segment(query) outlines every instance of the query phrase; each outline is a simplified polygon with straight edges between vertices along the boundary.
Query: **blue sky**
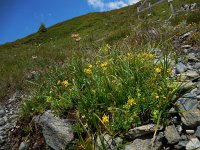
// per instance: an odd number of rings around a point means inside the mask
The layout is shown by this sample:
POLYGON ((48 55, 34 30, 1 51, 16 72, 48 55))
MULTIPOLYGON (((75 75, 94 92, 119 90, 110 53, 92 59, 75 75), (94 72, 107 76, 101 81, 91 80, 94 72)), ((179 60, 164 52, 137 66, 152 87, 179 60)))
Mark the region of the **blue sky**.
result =
POLYGON ((67 20, 71 18, 85 14, 90 12, 105 11, 109 10, 116 9, 132 4, 140 0, 0 0, 0 44, 8 42, 15 41, 15 40, 26 36, 37 31, 41 23, 44 23, 48 27, 60 22, 67 20))

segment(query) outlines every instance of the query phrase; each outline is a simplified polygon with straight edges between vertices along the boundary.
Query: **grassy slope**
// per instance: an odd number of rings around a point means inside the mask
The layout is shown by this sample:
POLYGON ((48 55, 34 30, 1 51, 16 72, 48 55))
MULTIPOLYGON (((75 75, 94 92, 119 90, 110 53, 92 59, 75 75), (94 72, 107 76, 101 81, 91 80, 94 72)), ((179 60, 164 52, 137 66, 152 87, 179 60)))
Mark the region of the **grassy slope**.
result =
MULTIPOLYGON (((17 41, 0 46, 0 98, 2 98, 8 94, 13 92, 17 89, 30 89, 31 85, 26 81, 24 79, 25 74, 31 70, 43 70, 48 66, 60 62, 66 61, 71 55, 73 51, 77 50, 77 45, 71 38, 71 33, 79 33, 83 39, 80 43, 80 47, 87 52, 97 49, 103 43, 112 43, 116 42, 130 34, 130 32, 133 28, 137 26, 138 22, 136 15, 136 10, 137 4, 132 6, 127 7, 120 9, 107 12, 99 13, 92 13, 69 20, 55 25, 49 28, 47 32, 44 34, 35 33, 17 41), (32 58, 33 55, 37 55, 38 59, 34 60, 32 58)), ((151 19, 156 21, 156 18, 163 19, 167 19, 169 16, 169 8, 167 3, 163 3, 163 4, 157 7, 152 10, 154 15, 151 19), (161 13, 164 9, 166 13, 161 13)), ((196 2, 200 2, 200 0, 174 0, 175 6, 176 8, 180 8, 181 4, 188 3, 196 2)), ((149 12, 145 12, 146 15, 149 12)), ((143 24, 145 28, 145 23, 143 23, 143 24)))

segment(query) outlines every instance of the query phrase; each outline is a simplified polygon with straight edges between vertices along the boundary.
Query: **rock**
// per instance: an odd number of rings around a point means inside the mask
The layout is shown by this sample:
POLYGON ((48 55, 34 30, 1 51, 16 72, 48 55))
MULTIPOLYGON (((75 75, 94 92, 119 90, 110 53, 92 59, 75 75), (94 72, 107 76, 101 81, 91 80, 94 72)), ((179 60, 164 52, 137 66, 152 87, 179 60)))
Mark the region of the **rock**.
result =
POLYGON ((186 133, 189 134, 194 134, 196 132, 193 130, 186 130, 186 133))
POLYGON ((170 120, 174 123, 172 124, 178 124, 179 122, 179 120, 177 116, 175 116, 170 120))
POLYGON ((176 102, 175 106, 177 109, 181 118, 182 123, 188 127, 194 127, 200 125, 200 110, 198 108, 198 100, 196 99, 185 98, 181 98, 176 102))
POLYGON ((174 148, 179 150, 180 149, 184 149, 186 146, 188 142, 189 141, 179 141, 179 143, 174 146, 174 148))
POLYGON ((61 119, 58 117, 54 116, 51 111, 46 111, 45 113, 40 116, 36 117, 35 122, 42 128, 42 132, 45 139, 47 145, 56 150, 58 150, 66 147, 74 138, 73 130, 72 129, 71 122, 65 119, 66 120, 61 119))
POLYGON ((200 62, 196 62, 198 63, 195 63, 194 68, 196 69, 200 69, 200 62))
POLYGON ((169 126, 167 126, 164 132, 165 137, 167 140, 169 144, 173 144, 178 143, 178 142, 181 138, 177 130, 176 131, 176 127, 173 125, 169 126))
POLYGON ((6 124, 5 119, 4 118, 0 118, 0 126, 2 126, 6 124))
POLYGON ((179 134, 181 134, 183 130, 181 125, 178 125, 176 128, 179 134))
POLYGON ((186 150, 194 150, 200 147, 200 140, 199 142, 198 138, 192 138, 192 140, 191 138, 189 142, 188 142, 186 146, 186 150))
POLYGON ((96 146, 95 150, 101 150, 106 148, 106 150, 113 150, 118 148, 122 142, 123 140, 120 138, 119 137, 115 138, 114 138, 107 134, 99 136, 98 135, 96 142, 97 143, 96 146))
POLYGON ((20 147, 19 145, 19 150, 27 150, 28 148, 27 147, 27 143, 25 142, 21 142, 20 147))
POLYGON ((40 75, 39 71, 34 71, 36 70, 32 71, 26 74, 25 78, 28 80, 38 80, 40 75))
POLYGON ((193 62, 197 62, 198 60, 196 57, 195 53, 189 53, 187 56, 188 61, 193 62))
POLYGON ((162 144, 163 133, 161 133, 163 132, 159 133, 155 140, 153 147, 152 146, 152 138, 153 137, 145 136, 142 138, 135 139, 131 144, 127 145, 126 145, 124 150, 161 150, 162 144))
POLYGON ((184 49, 189 49, 193 46, 189 45, 182 45, 181 48, 184 49))
POLYGON ((196 130, 195 134, 200 140, 200 126, 198 126, 196 130))
POLYGON ((196 96, 200 94, 200 90, 198 88, 194 88, 196 89, 193 89, 190 93, 195 95, 196 96))
POLYGON ((199 75, 196 71, 192 70, 188 70, 186 73, 186 77, 187 76, 191 78, 194 78, 199 76, 199 75))
POLYGON ((196 84, 192 82, 174 82, 174 85, 179 86, 179 90, 182 91, 186 91, 190 90, 195 87, 196 84))
POLYGON ((180 74, 186 71, 187 69, 187 67, 181 62, 177 64, 176 67, 176 73, 179 74, 180 74))
POLYGON ((0 108, 0 118, 3 117, 4 117, 5 113, 4 109, 1 107, 0 108))
MULTIPOLYGON (((147 124, 149 125, 145 125, 138 127, 134 127, 136 128, 131 129, 127 132, 125 136, 126 136, 126 138, 133 140, 136 138, 146 134, 155 132, 156 128, 156 125, 154 124, 147 124)), ((160 130, 162 130, 162 128, 160 125, 158 128, 158 132, 160 130)))
POLYGON ((191 93, 187 93, 182 96, 182 98, 192 98, 190 99, 195 98, 196 98, 197 95, 195 93, 189 92, 191 93))

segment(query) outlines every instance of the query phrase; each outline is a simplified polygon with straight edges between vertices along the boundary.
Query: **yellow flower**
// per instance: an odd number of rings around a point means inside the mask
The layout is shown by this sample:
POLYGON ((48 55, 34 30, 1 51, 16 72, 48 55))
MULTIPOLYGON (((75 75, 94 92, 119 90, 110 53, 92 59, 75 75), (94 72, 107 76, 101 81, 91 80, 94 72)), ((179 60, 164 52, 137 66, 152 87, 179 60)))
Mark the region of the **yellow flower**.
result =
POLYGON ((130 52, 127 53, 127 58, 130 58, 134 55, 130 52))
POLYGON ((162 69, 163 68, 158 67, 156 68, 155 69, 156 74, 157 73, 161 73, 162 69))
POLYGON ((129 98, 127 102, 127 104, 131 106, 136 104, 136 103, 135 99, 131 98, 129 98))
POLYGON ((159 96, 156 96, 156 99, 159 99, 159 96))
POLYGON ((91 68, 93 67, 92 64, 88 64, 88 68, 92 69, 91 68))
POLYGON ((109 116, 108 116, 104 114, 102 118, 102 121, 104 124, 109 122, 109 116))
POLYGON ((102 63, 100 65, 103 70, 106 70, 108 65, 108 63, 106 62, 102 63))
POLYGON ((61 81, 59 79, 57 82, 57 85, 60 85, 61 83, 61 81))
POLYGON ((65 80, 61 83, 66 87, 70 84, 69 83, 68 80, 65 80))
POLYGON ((93 73, 92 72, 91 68, 86 68, 88 69, 84 69, 84 72, 89 75, 93 73))
POLYGON ((144 53, 141 54, 141 57, 144 59, 152 59, 154 55, 153 54, 144 52, 144 53))

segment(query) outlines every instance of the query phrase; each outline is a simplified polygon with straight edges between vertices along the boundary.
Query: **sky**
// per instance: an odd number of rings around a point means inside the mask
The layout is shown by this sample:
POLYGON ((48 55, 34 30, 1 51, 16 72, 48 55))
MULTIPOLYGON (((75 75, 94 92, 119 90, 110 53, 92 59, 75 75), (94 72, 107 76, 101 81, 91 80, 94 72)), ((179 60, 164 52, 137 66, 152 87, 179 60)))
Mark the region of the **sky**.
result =
POLYGON ((86 14, 90 12, 99 12, 111 10, 116 9, 130 5, 139 1, 140 0, 0 0, 0 44, 5 44, 3 43, 11 42, 24 37, 37 31, 41 23, 44 23, 48 27, 66 20, 82 15, 86 14))

